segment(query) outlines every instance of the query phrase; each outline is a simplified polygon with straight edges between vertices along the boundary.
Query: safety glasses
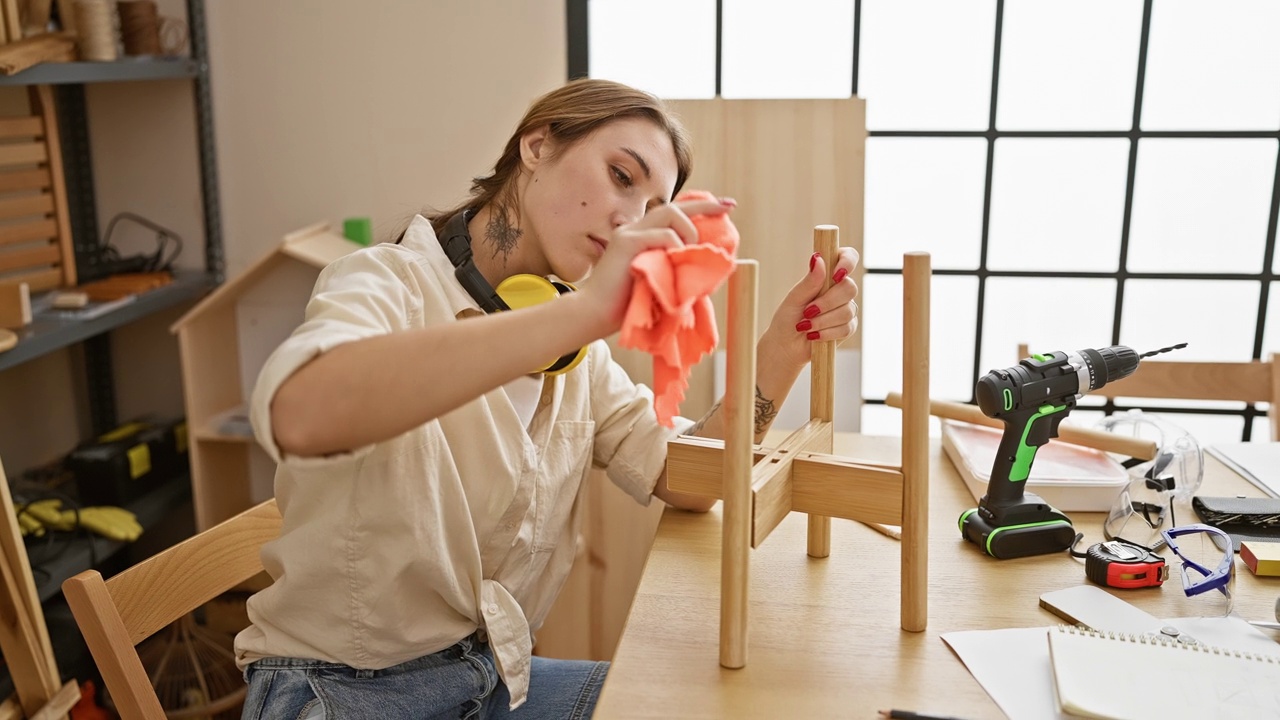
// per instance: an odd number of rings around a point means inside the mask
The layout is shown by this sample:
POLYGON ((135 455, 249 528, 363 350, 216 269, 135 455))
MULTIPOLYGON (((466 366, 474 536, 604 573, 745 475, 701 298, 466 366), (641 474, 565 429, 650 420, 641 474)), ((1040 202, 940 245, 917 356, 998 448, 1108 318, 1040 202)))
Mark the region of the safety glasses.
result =
POLYGON ((1202 524, 1192 524, 1163 530, 1161 535, 1165 542, 1181 562, 1181 572, 1184 592, 1187 597, 1203 596, 1207 593, 1217 599, 1214 603, 1223 615, 1231 613, 1234 597, 1234 551, 1231 540, 1227 533, 1217 528, 1202 524))

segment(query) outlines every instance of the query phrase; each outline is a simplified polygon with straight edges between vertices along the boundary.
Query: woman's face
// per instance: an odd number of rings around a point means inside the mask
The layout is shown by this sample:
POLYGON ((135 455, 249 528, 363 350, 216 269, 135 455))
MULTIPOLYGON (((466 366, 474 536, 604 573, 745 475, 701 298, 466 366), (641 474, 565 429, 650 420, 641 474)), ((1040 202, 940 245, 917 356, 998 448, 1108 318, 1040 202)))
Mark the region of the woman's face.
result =
POLYGON ((521 226, 541 250, 551 273, 573 283, 587 276, 604 251, 615 227, 641 219, 647 211, 671 200, 678 172, 673 144, 665 131, 645 118, 627 118, 608 123, 589 136, 565 148, 548 139, 526 152, 525 161, 532 171, 524 185, 521 201, 521 226))

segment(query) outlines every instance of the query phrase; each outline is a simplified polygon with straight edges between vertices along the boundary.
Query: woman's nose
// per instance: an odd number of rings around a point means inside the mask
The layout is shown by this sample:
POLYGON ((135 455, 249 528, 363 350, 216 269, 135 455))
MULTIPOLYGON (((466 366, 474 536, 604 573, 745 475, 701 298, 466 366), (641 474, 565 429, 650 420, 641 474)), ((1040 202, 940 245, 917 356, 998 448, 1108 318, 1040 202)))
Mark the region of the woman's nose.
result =
POLYGON ((614 228, 627 224, 638 222, 644 215, 643 207, 637 208, 619 208, 614 212, 612 220, 614 228))

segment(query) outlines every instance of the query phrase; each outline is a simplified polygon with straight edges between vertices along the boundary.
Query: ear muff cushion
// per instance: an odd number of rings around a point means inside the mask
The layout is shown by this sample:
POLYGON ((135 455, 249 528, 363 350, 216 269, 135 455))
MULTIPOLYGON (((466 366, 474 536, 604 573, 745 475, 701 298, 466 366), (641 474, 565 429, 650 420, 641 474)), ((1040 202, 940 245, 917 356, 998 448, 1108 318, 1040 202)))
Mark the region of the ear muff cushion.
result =
POLYGON ((507 278, 500 283, 497 288, 497 293, 507 305, 513 309, 520 309, 529 307, 552 300, 560 294, 560 290, 550 281, 542 277, 529 274, 519 274, 507 278))
MULTIPOLYGON (((559 281, 552 281, 539 276, 528 274, 518 274, 505 279, 498 286, 496 291, 500 298, 512 309, 526 308, 552 300, 562 294, 566 294, 575 290, 573 285, 559 281)), ((579 364, 586 355, 588 349, 584 347, 575 352, 564 355, 549 366, 540 370, 547 374, 557 374, 570 371, 579 364)))

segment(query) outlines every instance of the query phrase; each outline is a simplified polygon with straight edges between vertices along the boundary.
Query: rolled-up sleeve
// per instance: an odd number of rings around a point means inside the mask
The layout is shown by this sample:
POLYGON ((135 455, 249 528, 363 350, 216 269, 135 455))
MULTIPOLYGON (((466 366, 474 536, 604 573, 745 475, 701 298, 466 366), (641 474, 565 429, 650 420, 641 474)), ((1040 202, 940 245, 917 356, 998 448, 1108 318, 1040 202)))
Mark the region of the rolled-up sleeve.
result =
POLYGON ((389 333, 406 327, 408 320, 422 311, 420 297, 411 292, 398 263, 388 262, 388 255, 398 250, 375 246, 341 258, 327 266, 320 274, 305 311, 303 323, 269 356, 258 377, 250 400, 250 418, 257 440, 275 462, 296 466, 332 465, 351 461, 367 453, 371 446, 320 458, 303 458, 285 455, 276 444, 270 409, 273 398, 280 387, 294 372, 313 359, 345 343, 389 333))
POLYGON ((593 457, 595 464, 604 468, 609 479, 643 505, 648 505, 657 481, 665 466, 668 442, 691 428, 695 422, 682 417, 674 417, 674 427, 669 429, 659 425, 653 405, 654 397, 650 388, 632 381, 623 368, 613 361, 608 345, 601 339, 592 344, 589 353, 589 371, 591 375, 591 400, 596 429, 593 457))

